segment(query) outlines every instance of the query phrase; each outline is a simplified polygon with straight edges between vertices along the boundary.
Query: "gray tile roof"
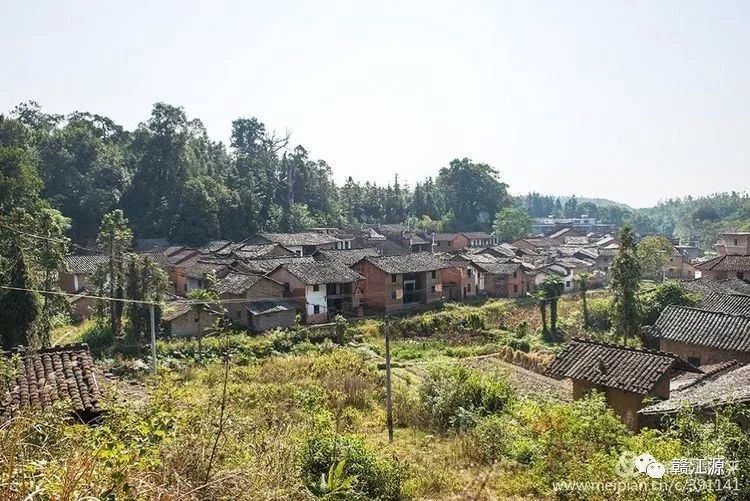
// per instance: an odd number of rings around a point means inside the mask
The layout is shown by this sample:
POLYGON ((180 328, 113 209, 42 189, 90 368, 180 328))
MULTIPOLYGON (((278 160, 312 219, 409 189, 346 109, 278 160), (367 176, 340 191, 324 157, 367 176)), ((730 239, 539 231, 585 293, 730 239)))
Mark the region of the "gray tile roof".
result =
POLYGON ((695 268, 701 270, 726 271, 750 271, 750 256, 730 255, 721 255, 695 264, 695 268))
POLYGON ((693 409, 713 408, 729 404, 746 402, 750 401, 750 365, 739 365, 735 363, 698 379, 690 384, 685 385, 679 389, 671 392, 669 399, 641 409, 639 413, 644 415, 657 414, 666 414, 678 412, 682 407, 689 407, 693 409))
POLYGON ((492 237, 489 233, 485 232, 463 232, 461 233, 469 239, 490 240, 492 237))
POLYGON ((334 236, 323 233, 315 232, 300 232, 298 233, 259 233, 260 236, 270 242, 274 242, 286 246, 298 246, 321 245, 339 242, 340 240, 334 236))
POLYGON ((362 249, 330 250, 321 250, 316 254, 316 258, 328 261, 336 261, 348 266, 350 266, 359 261, 365 257, 376 257, 381 255, 380 251, 376 248, 364 248, 362 249))
POLYGON ((582 380, 591 384, 604 386, 645 395, 651 393, 655 387, 670 371, 675 370, 699 372, 697 368, 683 361, 675 355, 659 351, 626 347, 590 340, 574 338, 561 351, 547 370, 547 374, 555 377, 582 380))
POLYGON ((668 306, 663 312, 649 331, 649 335, 657 339, 664 339, 725 350, 738 351, 750 351, 750 317, 733 315, 686 307, 668 306))
POLYGON ((266 300, 250 301, 245 304, 245 308, 254 316, 287 311, 295 311, 298 309, 298 305, 292 301, 288 300, 279 299, 277 300, 266 300))
POLYGON ((265 278, 262 274, 254 274, 242 273, 234 271, 231 271, 218 281, 217 290, 220 294, 224 293, 236 295, 242 295, 249 289, 265 278))
POLYGON ((108 263, 108 256, 104 255, 72 255, 65 257, 66 269, 73 274, 90 274, 94 272, 99 264, 108 263))
POLYGON ((412 273, 424 272, 442 269, 448 267, 448 264, 436 258, 433 254, 424 252, 412 253, 400 255, 377 257, 369 257, 365 258, 376 267, 387 273, 393 274, 412 273))
POLYGON ((11 352, 3 353, 7 357, 17 352, 19 356, 13 381, 9 386, 10 390, 3 394, 0 403, 0 415, 7 418, 16 415, 22 408, 30 408, 34 410, 48 409, 58 401, 68 402, 73 410, 78 413, 97 411, 101 396, 94 372, 94 365, 87 344, 70 344, 33 350, 22 347, 11 352))
POLYGON ((684 287, 689 290, 695 292, 711 292, 745 294, 750 296, 750 283, 738 278, 734 278, 718 280, 714 280, 707 278, 701 278, 683 282, 684 287))
POLYGON ((750 316, 750 295, 734 294, 727 294, 711 292, 704 294, 703 300, 697 305, 700 309, 731 314, 735 315, 750 316))
POLYGON ((276 251, 281 251, 282 254, 293 255, 295 253, 276 243, 271 243, 267 244, 244 244, 233 250, 233 254, 240 259, 260 259, 276 251))
POLYGON ((333 261, 321 262, 317 261, 300 263, 296 262, 283 264, 278 268, 282 267, 308 285, 316 285, 332 283, 349 283, 365 279, 363 276, 343 264, 333 261))
POLYGON ((274 270, 279 267, 279 265, 287 263, 310 263, 316 260, 311 256, 287 256, 289 257, 267 258, 243 261, 242 267, 251 272, 266 274, 274 270))

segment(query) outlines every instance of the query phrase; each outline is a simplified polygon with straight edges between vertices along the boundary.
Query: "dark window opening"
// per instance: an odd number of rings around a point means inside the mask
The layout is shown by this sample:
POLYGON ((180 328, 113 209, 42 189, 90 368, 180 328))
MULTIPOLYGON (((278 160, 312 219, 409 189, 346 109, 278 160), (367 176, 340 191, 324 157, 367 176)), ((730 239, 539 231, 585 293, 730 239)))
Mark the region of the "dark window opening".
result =
POLYGON ((431 278, 434 279, 436 278, 436 271, 433 270, 431 273, 431 278))
POLYGON ((687 357, 687 362, 696 367, 699 367, 700 365, 700 357, 687 357))
POLYGON ((397 275, 395 274, 391 274, 391 281, 392 283, 396 283, 397 281, 397 275))
POLYGON ((319 314, 320 312, 320 306, 318 305, 314 305, 313 308, 313 313, 315 314, 319 314))
POLYGON ((319 290, 319 286, 318 284, 314 284, 313 286, 313 290, 314 292, 318 292, 319 290))

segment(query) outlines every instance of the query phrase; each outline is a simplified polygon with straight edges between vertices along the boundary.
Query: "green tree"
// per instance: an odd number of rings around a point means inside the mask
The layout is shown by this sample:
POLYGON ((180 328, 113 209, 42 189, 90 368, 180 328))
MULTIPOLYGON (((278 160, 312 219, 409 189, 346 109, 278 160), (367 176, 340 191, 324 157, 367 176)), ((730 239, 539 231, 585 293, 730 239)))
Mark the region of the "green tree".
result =
MULTIPOLYGON (((169 287, 169 280, 163 269, 149 257, 131 254, 126 257, 126 298, 157 303, 162 301, 169 287)), ((147 338, 146 333, 150 331, 150 305, 143 303, 127 303, 125 311, 128 321, 127 333, 134 342, 142 342, 147 338)), ((159 324, 160 308, 157 308, 155 321, 159 324)))
POLYGON ((18 239, 10 240, 8 254, 2 258, 4 271, 0 279, 0 283, 14 289, 0 289, 0 323, 3 327, 0 331, 3 347, 7 349, 20 345, 28 346, 37 344, 33 338, 33 327, 39 313, 39 300, 36 293, 19 289, 31 289, 33 286, 24 254, 18 239))
POLYGON ((551 338, 555 341, 561 340, 557 329, 558 313, 558 303, 564 291, 564 284, 562 279, 556 275, 550 274, 542 281, 542 288, 544 289, 546 298, 550 308, 550 330, 551 338))
POLYGON ((494 230, 494 234, 504 242, 510 242, 527 236, 531 233, 532 225, 532 219, 527 212, 519 208, 509 207, 501 210, 495 215, 494 230))
POLYGON ((510 205, 511 200, 507 192, 507 185, 498 179, 498 171, 486 164, 472 162, 468 157, 461 160, 456 159, 451 162, 449 167, 443 168, 439 171, 437 182, 443 193, 447 209, 453 211, 458 228, 462 229, 474 227, 482 227, 489 228, 491 222, 490 218, 501 209, 510 205))
POLYGON ((578 217, 579 213, 578 212, 578 206, 577 199, 575 195, 574 195, 566 201, 564 205, 563 211, 566 218, 573 218, 578 217))
POLYGON ((219 203, 228 193, 226 189, 214 180, 206 176, 201 176, 189 180, 185 185, 179 207, 174 217, 169 234, 171 241, 196 246, 201 245, 211 240, 220 238, 222 234, 219 219, 219 203))
MULTIPOLYGON (((97 244, 102 252, 109 258, 106 264, 106 279, 108 286, 109 298, 122 299, 124 295, 125 258, 132 245, 133 234, 128 225, 128 221, 125 217, 122 210, 118 209, 105 215, 102 221, 97 239, 97 244)), ((121 324, 123 308, 123 302, 118 300, 110 300, 110 326, 114 336, 120 336, 122 328, 121 324)))
POLYGON ((0 115, 0 214, 6 214, 15 208, 28 208, 36 205, 38 198, 38 192, 42 186, 36 167, 36 160, 30 145, 31 136, 21 122, 0 115))
POLYGON ((610 268, 611 280, 610 288, 612 293, 613 324, 617 335, 622 336, 623 343, 638 334, 640 326, 640 311, 637 294, 641 277, 641 268, 636 249, 635 236, 630 226, 626 225, 621 228, 619 235, 619 249, 610 268))
POLYGON ((547 298, 547 293, 544 288, 540 288, 531 293, 539 309, 542 323, 542 338, 548 342, 552 342, 553 340, 547 325, 547 308, 549 301, 547 298))
POLYGON ((643 323, 646 325, 653 325, 666 307, 671 305, 678 306, 695 306, 700 300, 700 296, 686 290, 680 281, 668 280, 640 293, 639 300, 643 314, 643 323))
POLYGON ((670 240, 662 236, 646 236, 640 240, 636 249, 641 271, 641 276, 659 280, 663 280, 665 268, 671 263, 673 255, 676 251, 670 240))

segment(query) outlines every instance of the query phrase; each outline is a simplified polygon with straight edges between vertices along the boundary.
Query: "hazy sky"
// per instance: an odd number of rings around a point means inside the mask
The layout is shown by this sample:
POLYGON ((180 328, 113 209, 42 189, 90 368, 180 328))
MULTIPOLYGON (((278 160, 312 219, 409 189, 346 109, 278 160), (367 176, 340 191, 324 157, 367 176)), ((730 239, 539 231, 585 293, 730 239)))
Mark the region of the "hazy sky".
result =
POLYGON ((455 157, 467 157, 494 165, 514 193, 536 192, 606 197, 641 207, 671 196, 750 189, 750 4, 746 1, 568 1, 464 2, 263 1, 41 2, 0 0, 0 111, 9 111, 17 102, 34 99, 50 112, 91 111, 109 116, 130 129, 146 118, 156 100, 184 106, 189 116, 201 118, 213 138, 228 141, 232 119, 256 115, 271 129, 292 131, 293 140, 330 164, 339 183, 348 177, 386 182, 397 173, 410 184, 437 171, 455 157))

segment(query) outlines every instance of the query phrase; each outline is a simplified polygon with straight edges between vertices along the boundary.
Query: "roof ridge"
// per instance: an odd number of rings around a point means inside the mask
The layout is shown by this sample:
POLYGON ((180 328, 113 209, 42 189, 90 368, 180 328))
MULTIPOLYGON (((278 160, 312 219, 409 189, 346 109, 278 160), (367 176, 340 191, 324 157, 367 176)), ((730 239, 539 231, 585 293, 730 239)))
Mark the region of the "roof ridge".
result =
POLYGON ((706 382, 714 381, 713 377, 723 375, 731 369, 734 370, 744 365, 734 358, 733 360, 718 364, 718 367, 710 371, 705 372, 694 380, 680 387, 675 391, 679 392, 706 382))
POLYGON ((682 360, 679 356, 673 353, 664 351, 647 348, 640 348, 627 346, 623 346, 608 342, 596 340, 588 338, 572 337, 571 341, 583 342, 590 344, 596 344, 602 346, 643 353, 661 356, 665 356, 682 360))
POLYGON ((16 346, 8 350, 3 351, 2 354, 25 353, 50 353, 66 351, 75 351, 84 350, 89 351, 89 345, 86 343, 80 342, 82 343, 72 343, 61 345, 56 345, 45 347, 35 348, 22 345, 16 346))
POLYGON ((686 306, 673 305, 669 305, 663 310, 662 314, 666 311, 671 309, 672 310, 676 309, 683 310, 690 310, 708 314, 712 314, 745 319, 750 320, 750 316, 746 315, 728 313, 720 311, 706 310, 701 308, 686 306))

